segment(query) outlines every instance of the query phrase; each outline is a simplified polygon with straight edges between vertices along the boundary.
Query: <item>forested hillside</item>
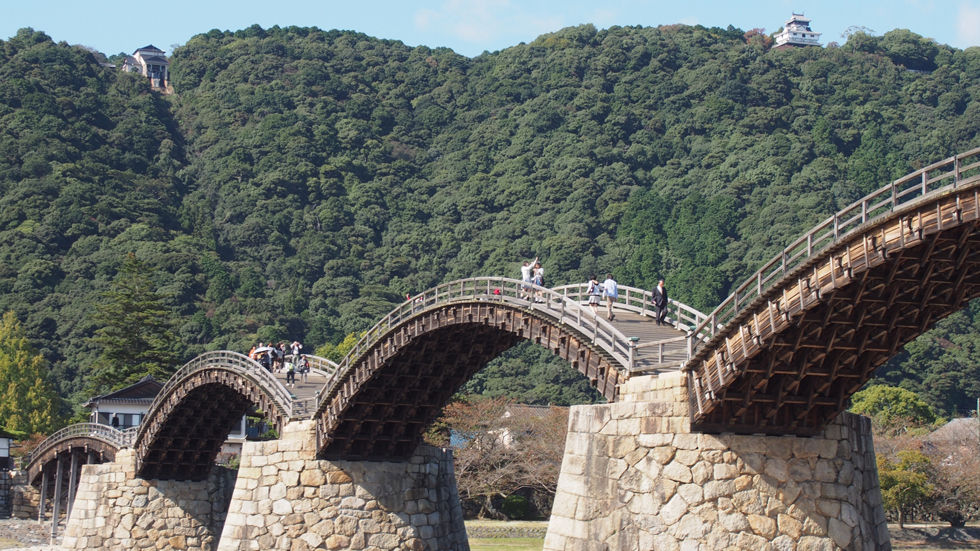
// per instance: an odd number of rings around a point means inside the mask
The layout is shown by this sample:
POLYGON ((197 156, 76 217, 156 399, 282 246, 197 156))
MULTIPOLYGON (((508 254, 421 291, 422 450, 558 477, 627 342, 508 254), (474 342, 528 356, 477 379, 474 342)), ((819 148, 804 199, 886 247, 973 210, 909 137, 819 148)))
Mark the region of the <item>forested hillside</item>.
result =
MULTIPOLYGON (((735 285, 808 227, 891 179, 980 143, 980 49, 955 50, 900 29, 879 37, 857 34, 841 47, 771 50, 764 36, 739 30, 682 26, 597 29, 587 25, 545 35, 532 42, 470 59, 446 49, 413 48, 351 32, 272 28, 200 34, 172 53, 173 96, 152 93, 141 78, 99 66, 92 54, 26 28, 0 48, 0 311, 14 311, 47 361, 63 394, 76 402, 98 387, 91 375, 105 356, 105 343, 94 337, 127 253, 134 252, 171 314, 172 353, 183 361, 209 348, 246 349, 256 341, 300 338, 311 349, 365 329, 405 296, 440 282, 473 275, 517 275, 521 259, 542 258, 548 286, 587 280, 589 273, 612 271, 623 284, 650 287, 663 275, 676 299, 709 311, 735 285)), ((941 411, 966 410, 980 389, 980 308, 976 303, 922 338, 878 374, 922 393, 941 411)), ((534 347, 519 347, 472 380, 469 390, 542 403, 596 400, 576 374, 534 347)))

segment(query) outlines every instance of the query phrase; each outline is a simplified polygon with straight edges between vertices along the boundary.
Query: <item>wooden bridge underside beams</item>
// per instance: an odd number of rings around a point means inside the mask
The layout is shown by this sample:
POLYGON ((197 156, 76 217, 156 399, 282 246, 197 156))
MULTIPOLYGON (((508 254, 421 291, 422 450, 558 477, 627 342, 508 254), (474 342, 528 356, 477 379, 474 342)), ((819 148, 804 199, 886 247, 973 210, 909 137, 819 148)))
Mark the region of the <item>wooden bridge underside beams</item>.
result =
POLYGON ((287 415, 277 409, 273 401, 259 385, 233 372, 217 369, 196 372, 180 384, 157 410, 149 413, 145 422, 146 428, 136 443, 137 472, 141 478, 153 479, 202 480, 208 476, 223 442, 252 405, 263 411, 268 419, 281 431, 287 415))
POLYGON ((84 464, 95 463, 101 463, 114 460, 117 449, 116 446, 100 439, 87 437, 76 437, 57 444, 46 450, 33 462, 28 470, 28 479, 31 484, 36 486, 40 484, 40 479, 43 469, 53 469, 56 460, 69 458, 76 453, 85 459, 84 464))
POLYGON ((787 282, 762 296, 695 357, 690 373, 692 428, 700 431, 812 435, 847 407, 849 397, 868 381, 876 368, 898 352, 899 348, 980 294, 980 199, 976 185, 946 195, 858 232, 852 239, 802 267, 787 282))
POLYGON ((352 459, 395 459, 408 457, 421 441, 424 430, 435 420, 456 391, 488 362, 522 340, 531 340, 568 361, 611 401, 617 398, 618 384, 626 380, 612 366, 606 356, 561 325, 522 308, 489 301, 452 304, 420 314, 396 328, 359 359, 347 378, 340 383, 317 416, 317 435, 322 457, 352 459))

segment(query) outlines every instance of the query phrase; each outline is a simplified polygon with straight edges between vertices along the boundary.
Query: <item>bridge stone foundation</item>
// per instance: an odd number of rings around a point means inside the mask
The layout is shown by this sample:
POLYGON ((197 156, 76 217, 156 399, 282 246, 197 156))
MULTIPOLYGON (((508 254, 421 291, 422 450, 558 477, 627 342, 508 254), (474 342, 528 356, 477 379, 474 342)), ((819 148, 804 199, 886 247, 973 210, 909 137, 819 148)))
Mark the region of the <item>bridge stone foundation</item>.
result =
POLYGON ((469 550, 456 486, 451 452, 422 445, 407 462, 328 461, 315 459, 316 446, 313 420, 286 424, 281 440, 245 443, 238 478, 218 549, 222 551, 281 549, 300 551, 310 549, 452 551, 469 550))
POLYGON ((135 457, 132 448, 118 451, 114 462, 83 466, 77 493, 62 543, 62 548, 84 550, 96 549, 109 550, 168 549, 195 551, 211 551, 224 521, 233 486, 234 472, 227 469, 215 468, 207 480, 199 481, 142 480, 136 477, 135 457))
POLYGON ((645 549, 699 551, 731 548, 761 550, 886 550, 891 548, 879 487, 869 419, 844 412, 817 437, 718 435, 690 433, 686 378, 681 373, 632 378, 621 390, 621 402, 572 408, 563 462, 544 550, 626 550, 645 549))

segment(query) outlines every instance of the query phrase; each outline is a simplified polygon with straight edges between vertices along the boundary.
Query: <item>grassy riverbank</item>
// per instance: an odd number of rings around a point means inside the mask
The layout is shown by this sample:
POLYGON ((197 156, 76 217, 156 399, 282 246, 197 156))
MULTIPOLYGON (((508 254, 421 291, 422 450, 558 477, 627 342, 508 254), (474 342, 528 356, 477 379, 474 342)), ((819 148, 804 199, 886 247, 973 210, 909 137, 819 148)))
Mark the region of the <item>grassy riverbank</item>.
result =
POLYGON ((472 538, 469 541, 471 551, 541 551, 543 546, 544 538, 472 538))
MULTIPOLYGON (((944 524, 907 524, 904 529, 899 529, 898 524, 889 524, 889 530, 894 550, 937 551, 980 551, 980 523, 972 522, 963 528, 952 528, 944 524)), ((543 534, 547 527, 547 522, 466 521, 468 532, 474 536, 469 539, 471 551, 542 551, 544 537, 526 537, 526 533, 538 531, 543 534), (491 534, 497 534, 501 537, 487 537, 491 534)))

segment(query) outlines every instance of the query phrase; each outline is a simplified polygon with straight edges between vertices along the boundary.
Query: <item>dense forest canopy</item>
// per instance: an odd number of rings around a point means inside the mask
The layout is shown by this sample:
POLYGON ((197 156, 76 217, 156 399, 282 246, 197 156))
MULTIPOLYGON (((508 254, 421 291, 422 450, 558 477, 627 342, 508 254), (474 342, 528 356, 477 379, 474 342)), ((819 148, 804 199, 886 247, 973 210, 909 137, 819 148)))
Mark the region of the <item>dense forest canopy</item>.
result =
MULTIPOLYGON (((182 361, 210 348, 246 350, 256 341, 299 338, 310 348, 364 330, 406 295, 450 279, 479 275, 517 275, 521 259, 542 258, 548 285, 585 281, 591 273, 613 271, 621 283, 649 288, 665 276, 674 298, 708 311, 747 275, 813 224, 877 187, 916 168, 978 145, 980 107, 980 48, 956 50, 900 29, 878 36, 856 33, 841 47, 773 50, 759 33, 685 25, 598 29, 586 24, 542 36, 532 42, 474 58, 349 32, 290 27, 202 33, 172 52, 172 96, 152 92, 143 78, 100 65, 92 53, 25 28, 0 47, 0 311, 13 311, 48 362, 61 393, 76 404, 87 397, 105 340, 98 320, 130 252, 154 282, 174 336, 170 353, 182 361)), ((965 411, 980 392, 980 309, 975 303, 914 343, 878 373, 884 379, 922 393, 941 412, 965 411)), ((468 389, 545 404, 596 400, 579 375, 531 346, 521 346, 477 376, 468 389)))

